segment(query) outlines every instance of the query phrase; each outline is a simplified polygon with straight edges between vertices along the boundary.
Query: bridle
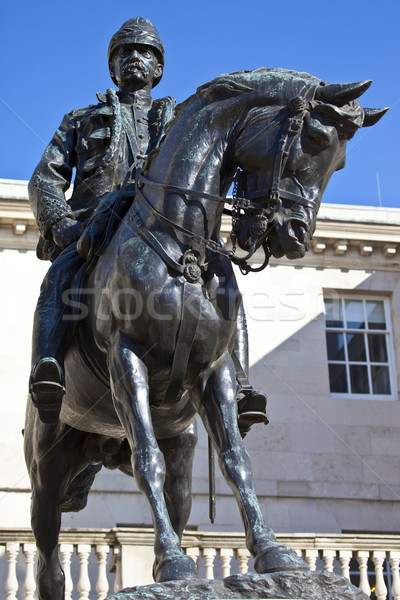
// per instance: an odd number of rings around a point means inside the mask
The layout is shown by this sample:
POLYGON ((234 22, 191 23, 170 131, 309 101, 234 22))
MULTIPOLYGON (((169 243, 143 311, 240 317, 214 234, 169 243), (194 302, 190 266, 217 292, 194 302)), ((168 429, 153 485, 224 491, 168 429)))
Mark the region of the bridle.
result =
POLYGON ((139 172, 137 173, 135 206, 131 218, 138 231, 169 266, 184 275, 189 282, 197 282, 208 267, 210 262, 199 265, 197 253, 191 250, 185 253, 182 264, 173 259, 154 235, 145 226, 149 217, 153 217, 166 227, 196 243, 215 254, 224 256, 239 267, 242 273, 257 272, 265 269, 269 262, 270 252, 267 243, 267 235, 276 222, 276 216, 282 205, 282 199, 297 205, 317 211, 317 202, 302 195, 281 188, 281 180, 291 148, 303 129, 305 117, 312 107, 312 101, 316 90, 315 86, 310 86, 303 94, 295 97, 288 102, 287 108, 281 110, 268 126, 255 134, 238 152, 239 156, 246 149, 254 145, 257 140, 283 123, 283 127, 275 157, 271 188, 260 189, 247 193, 245 197, 239 195, 239 181, 242 171, 238 168, 234 178, 233 198, 226 198, 200 191, 152 181, 139 172), (177 224, 155 209, 143 193, 144 184, 164 193, 173 193, 187 197, 194 197, 231 205, 232 209, 224 209, 232 218, 232 250, 227 250, 221 243, 199 235, 177 224), (236 255, 237 227, 243 217, 249 214, 253 216, 252 231, 257 238, 243 258, 236 255), (255 269, 247 262, 262 245, 265 256, 263 264, 255 269), (255 202, 259 197, 263 200, 255 202))

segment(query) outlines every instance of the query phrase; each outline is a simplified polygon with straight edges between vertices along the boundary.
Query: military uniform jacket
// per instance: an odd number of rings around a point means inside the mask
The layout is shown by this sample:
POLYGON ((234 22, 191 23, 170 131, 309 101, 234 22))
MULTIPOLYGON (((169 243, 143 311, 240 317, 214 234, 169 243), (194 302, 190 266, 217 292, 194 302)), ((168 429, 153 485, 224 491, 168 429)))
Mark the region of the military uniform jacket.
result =
MULTIPOLYGON (((122 175, 117 168, 118 153, 123 127, 120 102, 116 92, 110 88, 106 94, 98 94, 99 104, 73 111, 65 116, 38 164, 29 183, 29 198, 41 236, 37 250, 38 257, 44 259, 48 258, 48 251, 54 243, 50 228, 66 216, 86 223, 104 195, 120 188, 122 175), (65 194, 71 183, 74 167, 76 171, 73 192, 71 198, 67 200, 65 194)), ((149 139, 147 152, 157 148, 161 141, 166 123, 172 118, 176 101, 169 96, 152 102, 148 118, 148 133, 149 139)))

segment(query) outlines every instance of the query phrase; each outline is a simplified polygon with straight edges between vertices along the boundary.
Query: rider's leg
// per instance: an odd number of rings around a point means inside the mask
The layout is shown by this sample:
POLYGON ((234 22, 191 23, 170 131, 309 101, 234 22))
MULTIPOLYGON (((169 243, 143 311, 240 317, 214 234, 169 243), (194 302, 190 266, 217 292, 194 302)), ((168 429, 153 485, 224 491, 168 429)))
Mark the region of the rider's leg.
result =
POLYGON ((245 437, 253 424, 260 423, 268 424, 268 419, 266 413, 266 408, 267 398, 264 392, 253 388, 248 379, 249 371, 249 353, 248 334, 246 317, 242 300, 239 306, 237 321, 237 327, 236 334, 232 356, 236 371, 236 378, 238 386, 237 394, 238 408, 238 421, 239 427, 242 437, 245 437))
POLYGON ((78 310, 75 315, 71 309, 77 306, 77 291, 73 297, 73 290, 79 287, 77 279, 82 270, 83 260, 76 251, 76 243, 65 250, 52 264, 43 281, 34 318, 32 352, 32 369, 30 381, 30 390, 33 402, 38 407, 40 416, 44 423, 56 423, 61 407, 62 396, 65 392, 63 366, 65 351, 74 333, 80 315, 78 310))
POLYGON ((139 357, 140 353, 129 338, 121 332, 117 332, 110 341, 108 352, 108 363, 115 409, 126 434, 132 453, 132 466, 135 479, 139 488, 148 500, 153 520, 155 533, 155 560, 154 576, 157 581, 188 579, 198 576, 192 559, 182 554, 179 538, 171 526, 163 491, 165 479, 165 463, 164 458, 155 438, 150 412, 147 368, 139 357))
POLYGON ((166 466, 166 476, 164 486, 164 495, 169 516, 173 528, 181 541, 184 529, 186 526, 190 515, 192 500, 192 467, 195 448, 197 441, 197 429, 195 421, 181 434, 172 438, 165 439, 157 441, 163 454, 166 466))
POLYGON ((230 486, 237 500, 245 529, 247 549, 255 556, 255 569, 259 572, 269 572, 277 570, 294 569, 306 569, 307 565, 297 555, 293 550, 277 544, 273 531, 265 525, 257 497, 254 489, 249 459, 241 438, 237 422, 236 386, 234 365, 229 354, 225 353, 204 375, 200 384, 199 395, 193 397, 193 401, 213 442, 219 458, 219 464, 225 479, 230 486))

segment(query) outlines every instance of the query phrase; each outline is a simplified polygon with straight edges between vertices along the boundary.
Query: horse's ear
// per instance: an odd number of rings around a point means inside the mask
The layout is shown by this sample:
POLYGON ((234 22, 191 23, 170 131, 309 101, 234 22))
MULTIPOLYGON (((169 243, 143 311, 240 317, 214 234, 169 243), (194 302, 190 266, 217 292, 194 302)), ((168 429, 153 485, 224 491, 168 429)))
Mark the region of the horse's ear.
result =
POLYGON ((324 102, 341 106, 352 100, 356 99, 364 93, 368 89, 372 82, 371 80, 357 82, 340 84, 328 84, 319 86, 316 91, 315 99, 324 102))
POLYGON ((362 127, 367 127, 375 125, 381 118, 389 109, 389 107, 387 107, 380 109, 364 108, 364 119, 362 127))

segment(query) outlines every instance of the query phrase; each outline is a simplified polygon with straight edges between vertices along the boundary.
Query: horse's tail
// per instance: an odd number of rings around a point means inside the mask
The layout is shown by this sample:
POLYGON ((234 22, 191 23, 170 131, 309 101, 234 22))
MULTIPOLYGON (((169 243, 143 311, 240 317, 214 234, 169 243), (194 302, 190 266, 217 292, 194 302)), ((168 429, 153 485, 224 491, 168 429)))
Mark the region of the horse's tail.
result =
POLYGON ((88 494, 93 483, 96 475, 102 469, 102 463, 98 464, 93 464, 89 465, 72 480, 70 484, 66 495, 61 507, 62 512, 77 512, 81 510, 86 506, 88 494))

